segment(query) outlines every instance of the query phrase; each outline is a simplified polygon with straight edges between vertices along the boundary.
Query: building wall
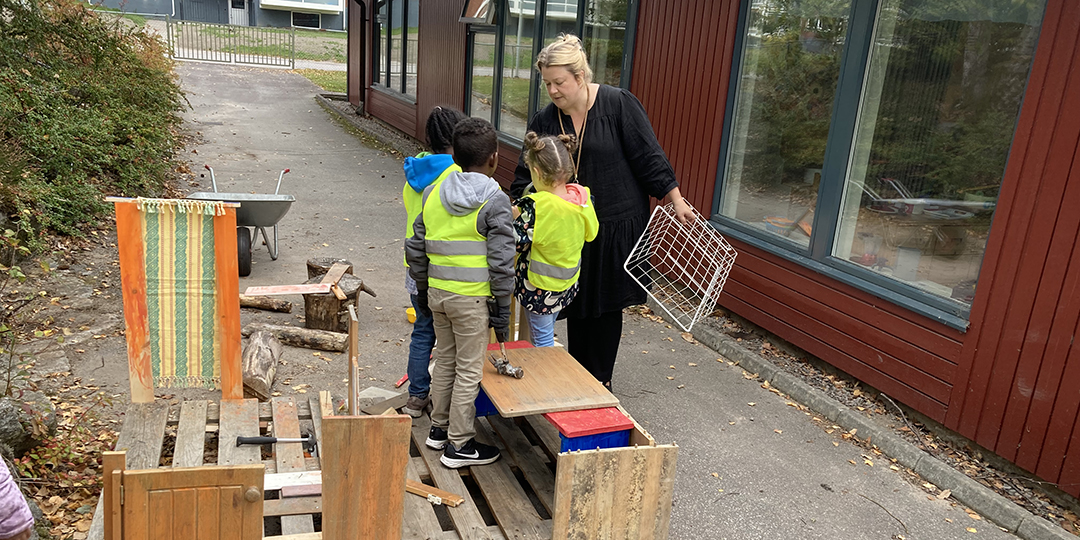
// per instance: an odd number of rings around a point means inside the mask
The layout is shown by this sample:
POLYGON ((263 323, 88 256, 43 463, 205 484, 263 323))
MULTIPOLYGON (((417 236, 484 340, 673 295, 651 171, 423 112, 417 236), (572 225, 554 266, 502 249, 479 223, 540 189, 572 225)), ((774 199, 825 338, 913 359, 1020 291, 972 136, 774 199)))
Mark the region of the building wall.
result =
POLYGON ((1080 319, 1080 151, 1080 73, 1080 3, 1070 0, 1049 1, 991 232, 959 367, 946 424, 1005 458, 1076 495, 1080 494, 1080 395, 1080 347, 1076 342, 1080 319))
MULTIPOLYGON (((1069 0, 1050 0, 1006 172, 967 332, 958 331, 791 261, 732 240, 739 255, 719 304, 955 430, 1076 495, 1080 490, 1080 349, 1074 339, 1080 327, 1080 156, 1080 101, 1064 99, 1080 93, 1080 4, 1069 0)), ((739 0, 640 0, 631 89, 642 102, 678 176, 683 193, 695 207, 707 213, 712 206, 739 14, 739 0)), ((422 2, 420 80, 416 106, 377 90, 368 90, 368 112, 420 139, 427 110, 437 104, 464 105, 465 26, 457 22, 458 1, 432 0, 422 2)), ((501 144, 498 179, 508 186, 518 157, 518 149, 501 144)))

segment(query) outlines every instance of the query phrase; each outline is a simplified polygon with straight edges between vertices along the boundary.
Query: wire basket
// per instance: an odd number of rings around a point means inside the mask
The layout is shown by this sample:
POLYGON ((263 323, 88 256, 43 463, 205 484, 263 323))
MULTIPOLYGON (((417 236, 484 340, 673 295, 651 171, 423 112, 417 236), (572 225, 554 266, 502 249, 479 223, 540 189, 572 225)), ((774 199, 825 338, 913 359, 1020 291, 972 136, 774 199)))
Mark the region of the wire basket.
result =
POLYGON ((686 224, 680 223, 673 209, 673 203, 655 208, 645 231, 639 239, 623 267, 668 314, 687 333, 701 317, 711 314, 735 260, 737 253, 727 241, 692 207, 696 219, 686 224))

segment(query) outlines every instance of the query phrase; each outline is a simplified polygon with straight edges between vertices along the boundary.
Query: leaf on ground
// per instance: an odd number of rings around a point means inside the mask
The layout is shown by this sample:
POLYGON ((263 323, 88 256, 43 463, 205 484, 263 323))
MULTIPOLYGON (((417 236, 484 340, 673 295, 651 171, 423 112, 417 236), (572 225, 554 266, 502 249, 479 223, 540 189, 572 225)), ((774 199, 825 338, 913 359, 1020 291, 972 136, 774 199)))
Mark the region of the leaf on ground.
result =
POLYGON ((937 495, 937 499, 942 500, 947 498, 952 495, 951 494, 951 490, 947 489, 942 491, 937 495))
POLYGON ((970 533, 977 533, 977 530, 973 527, 969 527, 965 529, 967 530, 966 531, 970 533))
POLYGON ((694 343, 694 338, 692 334, 688 332, 684 332, 680 334, 683 339, 687 342, 692 343, 694 343))

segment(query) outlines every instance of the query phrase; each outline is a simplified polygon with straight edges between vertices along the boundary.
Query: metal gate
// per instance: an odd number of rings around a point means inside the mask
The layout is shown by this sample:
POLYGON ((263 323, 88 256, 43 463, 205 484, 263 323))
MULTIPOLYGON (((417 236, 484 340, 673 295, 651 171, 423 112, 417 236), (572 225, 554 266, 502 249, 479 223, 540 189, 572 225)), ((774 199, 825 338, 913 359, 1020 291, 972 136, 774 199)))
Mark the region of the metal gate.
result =
POLYGON ((167 22, 167 37, 172 57, 178 59, 241 64, 280 66, 294 68, 295 64, 295 31, 291 28, 279 28, 239 26, 170 19, 167 22))

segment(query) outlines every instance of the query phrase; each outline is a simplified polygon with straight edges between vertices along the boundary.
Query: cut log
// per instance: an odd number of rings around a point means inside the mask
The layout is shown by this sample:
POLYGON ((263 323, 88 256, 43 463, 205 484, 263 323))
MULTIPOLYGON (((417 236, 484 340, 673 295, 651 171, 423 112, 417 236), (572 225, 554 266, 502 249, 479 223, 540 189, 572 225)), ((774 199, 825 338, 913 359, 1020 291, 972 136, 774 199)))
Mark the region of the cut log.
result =
MULTIPOLYGON (((345 303, 332 293, 322 294, 305 294, 305 327, 310 329, 323 330, 335 332, 347 332, 348 327, 345 307, 345 303)), ((354 298, 363 287, 363 279, 350 274, 345 274, 336 282, 347 299, 354 298)), ((322 276, 317 276, 308 280, 305 284, 322 283, 322 276)))
POLYGON ((348 266, 344 274, 353 274, 353 264, 348 260, 337 258, 323 257, 321 258, 314 258, 307 260, 307 274, 309 279, 326 274, 335 263, 342 263, 348 266))
POLYGON ((265 296, 249 296, 240 294, 240 306, 243 308, 251 308, 279 312, 286 313, 290 313, 292 309, 292 303, 287 301, 265 296))
POLYGON ((246 336, 259 331, 269 332, 284 344, 294 346, 328 351, 343 352, 347 350, 347 334, 287 326, 272 325, 260 323, 252 323, 247 325, 242 329, 242 333, 246 336))
POLYGON ((276 367, 282 352, 282 347, 280 342, 272 333, 264 331, 256 331, 251 334, 249 341, 242 354, 243 385, 245 397, 254 397, 262 401, 268 401, 276 372, 276 367))

